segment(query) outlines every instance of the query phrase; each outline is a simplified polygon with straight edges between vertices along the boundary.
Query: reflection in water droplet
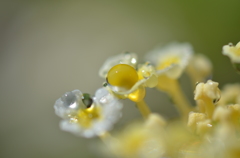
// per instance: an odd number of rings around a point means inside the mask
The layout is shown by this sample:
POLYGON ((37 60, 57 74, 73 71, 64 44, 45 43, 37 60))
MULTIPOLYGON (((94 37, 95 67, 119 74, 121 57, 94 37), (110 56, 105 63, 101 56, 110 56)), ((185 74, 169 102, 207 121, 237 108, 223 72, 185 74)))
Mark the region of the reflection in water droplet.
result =
POLYGON ((65 106, 72 108, 76 108, 78 106, 77 99, 76 95, 72 92, 66 92, 61 98, 61 99, 63 102, 65 106))

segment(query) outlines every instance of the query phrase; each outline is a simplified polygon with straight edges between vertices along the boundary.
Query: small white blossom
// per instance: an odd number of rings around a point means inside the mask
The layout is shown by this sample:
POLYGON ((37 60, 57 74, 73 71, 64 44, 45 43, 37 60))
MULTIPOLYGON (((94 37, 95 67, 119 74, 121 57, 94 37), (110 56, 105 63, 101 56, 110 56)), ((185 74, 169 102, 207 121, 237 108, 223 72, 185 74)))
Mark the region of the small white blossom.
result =
POLYGON ((115 97, 104 88, 101 88, 96 91, 95 95, 92 99, 92 103, 91 103, 90 107, 83 107, 85 106, 83 102, 80 98, 84 96, 79 90, 71 91, 62 96, 67 96, 67 102, 64 101, 63 97, 57 100, 54 106, 57 115, 64 119, 60 122, 60 127, 62 130, 70 132, 76 135, 81 136, 88 138, 99 135, 103 134, 103 133, 112 129, 113 125, 121 116, 122 103, 115 97), (71 107, 72 103, 76 103, 77 106, 73 111, 71 107), (72 95, 65 95, 70 94, 72 95))
POLYGON ((152 63, 156 65, 158 75, 159 74, 165 73, 168 77, 176 79, 177 77, 178 79, 188 64, 191 57, 193 53, 193 50, 191 45, 187 43, 181 43, 183 44, 177 43, 172 43, 164 47, 158 47, 147 54, 146 59, 152 63))

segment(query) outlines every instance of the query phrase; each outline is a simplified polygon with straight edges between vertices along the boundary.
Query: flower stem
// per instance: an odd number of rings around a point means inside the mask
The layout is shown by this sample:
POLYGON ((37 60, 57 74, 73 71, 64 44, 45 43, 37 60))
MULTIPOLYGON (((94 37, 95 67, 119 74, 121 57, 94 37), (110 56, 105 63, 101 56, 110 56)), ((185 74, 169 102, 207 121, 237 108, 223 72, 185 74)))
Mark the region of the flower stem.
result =
POLYGON ((188 100, 187 100, 180 87, 177 81, 176 82, 175 87, 174 89, 170 91, 170 95, 171 95, 176 107, 180 112, 180 114, 181 112, 183 116, 188 116, 189 112, 191 111, 191 107, 188 100))
POLYGON ((144 118, 147 118, 151 112, 148 106, 145 102, 146 101, 142 100, 138 102, 136 102, 136 104, 137 106, 140 111, 140 112, 144 118))
POLYGON ((205 111, 207 115, 208 118, 211 119, 215 108, 215 106, 212 101, 213 100, 207 99, 204 100, 205 106, 206 111, 205 109, 205 111))
POLYGON ((174 101, 176 107, 180 113, 184 118, 187 118, 189 113, 191 110, 191 106, 189 102, 186 97, 182 91, 180 86, 177 80, 176 79, 172 79, 164 75, 160 76, 159 77, 159 83, 157 87, 158 89, 163 91, 167 93, 173 100, 173 103, 174 101))

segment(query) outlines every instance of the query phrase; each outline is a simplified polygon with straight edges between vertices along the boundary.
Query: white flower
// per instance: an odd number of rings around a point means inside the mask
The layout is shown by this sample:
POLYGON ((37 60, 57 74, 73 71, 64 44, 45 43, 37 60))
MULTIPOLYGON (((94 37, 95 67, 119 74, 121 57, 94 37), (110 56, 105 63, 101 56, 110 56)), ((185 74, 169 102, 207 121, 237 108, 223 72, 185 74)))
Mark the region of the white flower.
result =
POLYGON ((120 98, 124 99, 127 98, 135 102, 138 102, 142 100, 145 96, 145 87, 149 87, 151 88, 156 86, 158 82, 157 74, 156 73, 155 69, 152 65, 147 62, 147 63, 141 65, 137 65, 137 55, 134 53, 122 53, 122 54, 114 56, 108 59, 103 65, 100 69, 99 74, 101 77, 106 78, 106 82, 105 86, 108 86, 109 90, 110 90, 120 98))
POLYGON ((191 45, 187 43, 181 43, 183 44, 176 43, 172 43, 164 47, 157 48, 153 50, 146 55, 146 59, 150 61, 152 63, 156 65, 157 73, 160 74, 165 73, 168 77, 176 79, 177 77, 178 79, 187 65, 193 53, 193 50, 191 45))
POLYGON ((230 43, 227 45, 223 46, 223 54, 228 56, 231 60, 233 63, 240 63, 240 43, 239 41, 235 47, 232 43, 230 43))
POLYGON ((99 135, 104 134, 104 132, 111 130, 113 125, 121 116, 122 103, 104 88, 100 88, 95 92, 95 97, 91 98, 87 94, 82 94, 79 90, 75 90, 67 93, 63 95, 63 97, 57 100, 54 106, 56 114, 64 119, 60 123, 60 127, 62 130, 70 132, 76 135, 81 136, 88 138, 99 135), (75 105, 72 109, 74 103, 75 105))

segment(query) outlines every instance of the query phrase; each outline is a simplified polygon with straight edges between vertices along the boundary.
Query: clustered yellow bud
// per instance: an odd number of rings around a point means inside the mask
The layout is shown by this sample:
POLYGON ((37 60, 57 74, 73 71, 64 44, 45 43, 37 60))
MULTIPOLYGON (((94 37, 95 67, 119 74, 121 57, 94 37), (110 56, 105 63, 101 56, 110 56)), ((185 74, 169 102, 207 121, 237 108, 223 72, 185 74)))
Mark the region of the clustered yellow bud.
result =
POLYGON ((195 100, 199 100, 203 101, 205 106, 206 112, 208 118, 211 118, 215 107, 214 103, 215 104, 219 101, 220 97, 221 97, 219 88, 218 87, 218 83, 216 82, 211 81, 213 80, 209 80, 205 83, 198 83, 195 90, 195 94, 194 98, 195 100))
POLYGON ((240 43, 239 41, 236 45, 235 47, 232 43, 230 43, 227 45, 223 46, 223 54, 229 57, 232 63, 236 70, 240 72, 240 43))
POLYGON ((240 63, 240 43, 239 41, 236 45, 235 47, 232 43, 230 43, 227 45, 223 46, 223 54, 228 56, 231 60, 233 63, 240 63))

